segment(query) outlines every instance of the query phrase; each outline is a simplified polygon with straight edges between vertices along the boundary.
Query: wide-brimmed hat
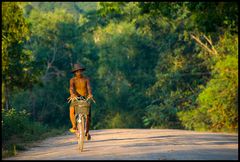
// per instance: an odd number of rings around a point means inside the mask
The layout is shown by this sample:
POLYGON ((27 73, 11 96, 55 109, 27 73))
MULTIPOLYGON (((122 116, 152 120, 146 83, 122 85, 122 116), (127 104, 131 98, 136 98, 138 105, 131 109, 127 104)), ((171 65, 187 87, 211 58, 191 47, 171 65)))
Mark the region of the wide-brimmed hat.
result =
POLYGON ((73 73, 78 70, 85 70, 85 69, 82 65, 78 64, 74 64, 73 70, 71 72, 73 73))

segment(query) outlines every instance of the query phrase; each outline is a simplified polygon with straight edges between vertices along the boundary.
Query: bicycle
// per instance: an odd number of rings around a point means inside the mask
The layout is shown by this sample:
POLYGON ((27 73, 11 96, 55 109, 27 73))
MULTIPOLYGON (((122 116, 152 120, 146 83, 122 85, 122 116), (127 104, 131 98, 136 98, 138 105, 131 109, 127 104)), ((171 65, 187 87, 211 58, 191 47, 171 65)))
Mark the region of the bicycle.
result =
MULTIPOLYGON (((75 111, 75 117, 77 124, 77 129, 75 133, 77 137, 78 145, 78 149, 82 152, 83 150, 84 140, 86 128, 86 120, 87 116, 89 113, 90 108, 90 104, 89 99, 86 99, 82 97, 77 97, 76 104, 74 107, 75 111)), ((93 98, 89 98, 95 103, 96 103, 94 99, 93 98)))

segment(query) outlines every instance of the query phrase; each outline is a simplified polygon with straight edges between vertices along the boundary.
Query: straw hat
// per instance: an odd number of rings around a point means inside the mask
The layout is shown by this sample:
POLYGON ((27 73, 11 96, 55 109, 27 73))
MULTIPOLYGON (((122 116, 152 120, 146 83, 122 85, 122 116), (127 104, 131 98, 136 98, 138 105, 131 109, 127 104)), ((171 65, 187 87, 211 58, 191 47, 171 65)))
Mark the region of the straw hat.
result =
POLYGON ((74 64, 73 70, 71 72, 73 73, 78 70, 85 70, 85 69, 82 65, 78 64, 74 64))

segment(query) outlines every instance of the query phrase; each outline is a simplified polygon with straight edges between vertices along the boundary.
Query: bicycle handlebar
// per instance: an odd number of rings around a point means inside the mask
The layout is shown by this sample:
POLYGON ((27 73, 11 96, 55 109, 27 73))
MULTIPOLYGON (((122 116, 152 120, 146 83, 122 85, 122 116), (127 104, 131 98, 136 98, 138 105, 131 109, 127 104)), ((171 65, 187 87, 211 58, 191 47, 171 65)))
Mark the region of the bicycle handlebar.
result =
POLYGON ((82 100, 80 99, 88 101, 90 98, 96 105, 96 102, 94 98, 93 97, 86 99, 83 97, 77 97, 75 98, 82 100))

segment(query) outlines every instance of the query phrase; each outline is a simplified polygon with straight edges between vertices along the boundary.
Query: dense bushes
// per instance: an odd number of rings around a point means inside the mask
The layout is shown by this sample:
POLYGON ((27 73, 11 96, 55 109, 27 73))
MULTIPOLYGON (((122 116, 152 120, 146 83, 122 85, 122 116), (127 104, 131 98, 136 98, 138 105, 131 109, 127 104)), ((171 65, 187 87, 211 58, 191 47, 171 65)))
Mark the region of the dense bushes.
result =
POLYGON ((7 110, 2 109, 2 129, 5 131, 2 131, 2 141, 4 142, 10 140, 11 140, 12 137, 18 137, 23 139, 27 141, 28 140, 34 140, 36 137, 37 139, 39 135, 47 131, 47 127, 42 125, 38 122, 35 122, 31 121, 29 117, 30 115, 26 110, 16 111, 16 109, 12 109, 14 108, 7 110))
POLYGON ((3 157, 15 154, 17 150, 25 149, 27 143, 43 139, 50 136, 60 134, 65 130, 63 129, 58 129, 60 130, 50 128, 38 122, 35 122, 30 119, 30 114, 25 110, 17 111, 16 109, 12 108, 13 109, 6 110, 2 109, 2 155, 3 157))

